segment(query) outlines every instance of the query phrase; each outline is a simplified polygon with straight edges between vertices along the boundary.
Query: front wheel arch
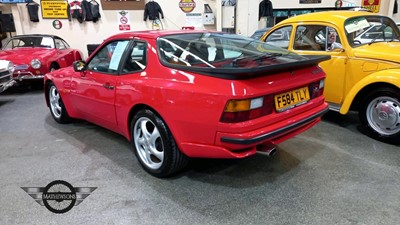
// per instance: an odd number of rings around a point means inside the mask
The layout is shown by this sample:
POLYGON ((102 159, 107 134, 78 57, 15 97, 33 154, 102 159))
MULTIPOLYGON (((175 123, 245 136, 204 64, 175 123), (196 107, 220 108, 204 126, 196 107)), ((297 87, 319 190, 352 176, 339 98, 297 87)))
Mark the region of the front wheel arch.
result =
POLYGON ((60 69, 60 65, 56 62, 52 62, 49 67, 48 70, 49 68, 49 72, 51 72, 54 67, 55 70, 60 69))
POLYGON ((394 85, 389 83, 381 82, 377 82, 379 83, 373 83, 366 86, 360 90, 354 98, 351 104, 350 109, 350 110, 357 111, 359 110, 361 106, 364 101, 365 97, 370 93, 375 90, 388 88, 397 89, 399 88, 394 85))

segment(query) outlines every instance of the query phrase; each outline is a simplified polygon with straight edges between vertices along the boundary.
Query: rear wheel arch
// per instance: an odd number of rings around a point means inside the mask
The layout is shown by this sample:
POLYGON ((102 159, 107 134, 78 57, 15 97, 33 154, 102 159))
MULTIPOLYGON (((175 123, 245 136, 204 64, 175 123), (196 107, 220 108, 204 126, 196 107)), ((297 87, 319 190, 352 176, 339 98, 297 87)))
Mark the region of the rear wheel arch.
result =
POLYGON ((130 111, 128 118, 129 132, 130 141, 133 145, 135 150, 135 154, 140 163, 145 170, 154 176, 162 178, 163 177, 167 177, 183 168, 187 165, 189 159, 180 149, 169 127, 165 121, 156 110, 149 106, 144 104, 134 105, 130 111))
POLYGON ((151 110, 154 113, 158 116, 164 121, 163 117, 153 108, 148 105, 144 104, 138 104, 134 106, 130 109, 129 115, 128 113, 128 118, 127 122, 129 134, 129 140, 131 139, 132 133, 130 125, 133 118, 140 110, 147 109, 151 110))

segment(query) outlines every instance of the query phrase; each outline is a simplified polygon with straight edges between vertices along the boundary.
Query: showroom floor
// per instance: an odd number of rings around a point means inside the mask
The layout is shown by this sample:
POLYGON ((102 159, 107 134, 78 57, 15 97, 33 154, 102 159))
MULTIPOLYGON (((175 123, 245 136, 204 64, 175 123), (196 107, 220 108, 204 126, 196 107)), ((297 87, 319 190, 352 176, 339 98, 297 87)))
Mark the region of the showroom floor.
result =
POLYGON ((135 158, 130 144, 121 136, 86 122, 77 122, 66 125, 57 124, 51 117, 45 104, 42 90, 25 91, 21 86, 0 94, 0 186, 2 193, 0 197, 0 224, 201 224, 398 224, 400 220, 400 147, 382 143, 364 136, 358 129, 357 115, 341 116, 332 112, 328 113, 322 122, 307 132, 279 145, 277 154, 270 158, 259 155, 243 160, 193 160, 185 171, 170 179, 157 179, 144 172, 135 158), (55 180, 64 180, 76 187, 98 187, 82 203, 64 214, 54 214, 34 201, 21 187, 43 187, 55 180))

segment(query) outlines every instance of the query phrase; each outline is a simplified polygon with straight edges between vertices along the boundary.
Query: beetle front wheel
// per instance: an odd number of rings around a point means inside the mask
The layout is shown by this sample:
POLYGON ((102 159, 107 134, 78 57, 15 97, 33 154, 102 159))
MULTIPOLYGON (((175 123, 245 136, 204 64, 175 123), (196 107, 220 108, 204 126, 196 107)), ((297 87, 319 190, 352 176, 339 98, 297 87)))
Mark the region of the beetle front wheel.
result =
POLYGON ((383 88, 374 91, 368 95, 365 99, 359 112, 359 116, 363 126, 369 134, 372 137, 378 140, 390 143, 399 144, 400 142, 400 93, 392 88, 383 88))

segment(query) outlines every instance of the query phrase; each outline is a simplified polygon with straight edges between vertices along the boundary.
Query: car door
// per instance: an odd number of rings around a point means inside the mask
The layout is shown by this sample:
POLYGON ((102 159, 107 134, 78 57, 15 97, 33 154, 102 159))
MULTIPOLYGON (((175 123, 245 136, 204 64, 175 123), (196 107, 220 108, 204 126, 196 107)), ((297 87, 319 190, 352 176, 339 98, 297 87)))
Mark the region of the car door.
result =
MULTIPOLYGON (((330 55, 332 59, 319 64, 327 74, 325 85, 324 94, 327 102, 329 102, 332 108, 336 108, 340 106, 344 100, 346 69, 348 58, 341 41, 345 38, 336 28, 329 24, 312 24, 303 23, 300 25, 294 24, 292 34, 290 34, 291 40, 287 47, 288 50, 293 51, 301 55, 330 55)), ((290 30, 287 28, 293 26, 284 26, 284 27, 273 29, 266 37, 267 43, 274 43, 267 40, 273 40, 282 35, 282 30, 290 30)))
POLYGON ((101 50, 94 55, 87 64, 87 69, 85 72, 75 73, 72 79, 73 87, 72 95, 74 99, 76 110, 80 112, 87 120, 113 130, 116 128, 117 122, 116 123, 115 104, 116 82, 118 77, 122 59, 128 47, 129 41, 127 40, 118 40, 116 41, 112 41, 104 45, 101 50))

